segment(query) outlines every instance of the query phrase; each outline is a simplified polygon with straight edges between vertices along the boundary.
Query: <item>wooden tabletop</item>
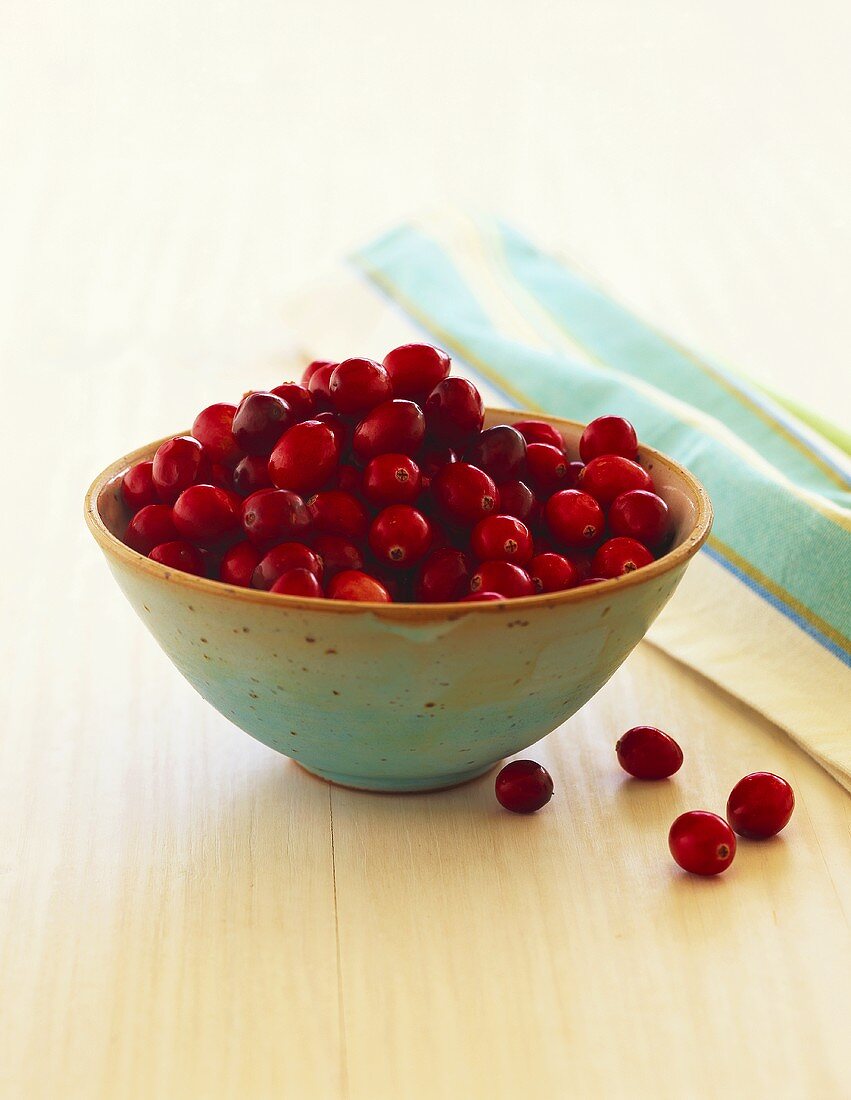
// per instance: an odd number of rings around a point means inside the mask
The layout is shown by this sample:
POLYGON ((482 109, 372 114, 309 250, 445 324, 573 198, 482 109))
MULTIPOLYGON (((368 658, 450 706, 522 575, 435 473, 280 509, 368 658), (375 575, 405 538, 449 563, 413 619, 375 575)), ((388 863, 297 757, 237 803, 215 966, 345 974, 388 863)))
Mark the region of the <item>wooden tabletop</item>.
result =
POLYGON ((0 326, 8 523, 2 542, 0 804, 0 1095, 4 1098, 391 1100, 472 1097, 851 1097, 847 1042, 851 995, 851 803, 839 786, 771 724, 645 643, 580 713, 529 753, 551 769, 557 793, 545 811, 525 820, 498 810, 490 777, 447 793, 397 798, 332 789, 235 729, 190 690, 125 604, 81 521, 82 494, 91 476, 120 453, 185 425, 198 407, 283 378, 294 350, 276 316, 282 297, 309 273, 392 220, 447 195, 495 209, 568 254, 655 322, 839 420, 848 397, 849 295, 848 8, 819 1, 794 13, 769 4, 524 5, 503 0, 482 11, 441 0, 416 16, 388 0, 328 0, 296 10, 269 0, 162 5, 51 0, 20 10, 0 40, 0 326), (777 770, 793 783, 799 805, 782 838, 742 845, 733 868, 718 881, 684 876, 667 855, 667 826, 685 808, 722 809, 733 782, 753 769, 777 770), (647 786, 626 779, 613 759, 616 736, 633 723, 657 723, 681 740, 687 761, 674 781, 647 786))

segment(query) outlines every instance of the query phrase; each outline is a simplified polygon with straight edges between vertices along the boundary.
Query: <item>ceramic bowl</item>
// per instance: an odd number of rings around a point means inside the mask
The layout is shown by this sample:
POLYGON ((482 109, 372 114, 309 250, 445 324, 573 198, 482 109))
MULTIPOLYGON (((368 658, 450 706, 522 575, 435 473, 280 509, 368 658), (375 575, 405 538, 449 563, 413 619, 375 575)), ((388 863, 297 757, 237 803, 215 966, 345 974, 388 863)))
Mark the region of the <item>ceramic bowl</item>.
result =
MULTIPOLYGON (((439 789, 472 779, 551 732, 587 702, 607 681, 639 641, 674 592, 688 564, 708 536, 713 512, 705 490, 685 468, 644 446, 639 456, 671 510, 674 546, 663 558, 628 576, 559 593, 495 602, 456 604, 369 604, 291 597, 232 586, 175 571, 137 554, 119 540, 130 517, 119 493, 122 474, 130 465, 153 456, 157 442, 114 462, 91 485, 85 503, 86 520, 126 598, 181 673, 201 695, 234 724, 317 775, 349 787, 390 791, 439 789)), ((547 416, 563 435, 575 455, 582 425, 547 416)), ((490 409, 485 424, 510 423, 531 414, 490 409)))

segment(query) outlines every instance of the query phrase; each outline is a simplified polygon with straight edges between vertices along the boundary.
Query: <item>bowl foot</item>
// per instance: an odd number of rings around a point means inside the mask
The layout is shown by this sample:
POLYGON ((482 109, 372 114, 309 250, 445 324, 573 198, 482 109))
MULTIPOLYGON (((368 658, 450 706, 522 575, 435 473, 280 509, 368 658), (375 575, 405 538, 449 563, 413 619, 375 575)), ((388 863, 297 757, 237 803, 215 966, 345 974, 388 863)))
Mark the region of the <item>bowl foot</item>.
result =
POLYGON ((312 775, 338 786, 354 790, 393 793, 411 793, 443 790, 459 786, 478 778, 494 768, 498 762, 470 770, 450 774, 421 777, 352 776, 308 767, 299 762, 299 766, 312 775))

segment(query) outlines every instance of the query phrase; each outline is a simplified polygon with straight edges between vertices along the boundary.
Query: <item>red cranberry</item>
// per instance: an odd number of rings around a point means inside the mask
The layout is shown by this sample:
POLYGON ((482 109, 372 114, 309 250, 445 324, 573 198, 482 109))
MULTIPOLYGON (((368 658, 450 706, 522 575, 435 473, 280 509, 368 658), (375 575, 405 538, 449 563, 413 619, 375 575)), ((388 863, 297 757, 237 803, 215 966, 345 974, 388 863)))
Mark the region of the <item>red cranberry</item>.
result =
POLYGON ((431 544, 431 530, 429 522, 423 514, 408 505, 388 505, 373 521, 369 531, 369 541, 372 551, 381 562, 398 567, 408 567, 415 564, 425 556, 431 544))
POLYGON ((581 437, 579 447, 581 459, 586 463, 600 456, 618 455, 633 461, 637 459, 637 439, 634 427, 622 417, 608 415, 597 418, 586 426, 581 437))
POLYGON ((285 431, 296 421, 291 407, 282 398, 272 393, 258 391, 249 394, 241 401, 233 420, 233 433, 241 449, 248 454, 268 456, 285 431))
POLYGON ((497 510, 499 496, 494 482, 485 472, 467 463, 459 462, 443 467, 432 482, 431 489, 435 502, 448 521, 463 525, 473 525, 497 510))
POLYGON ((314 530, 321 534, 338 535, 350 539, 359 539, 365 535, 369 524, 369 517, 362 503, 350 493, 340 490, 328 490, 319 493, 308 501, 308 506, 312 520, 314 530))
POLYGON ((638 464, 622 456, 606 455, 592 459, 581 472, 577 481, 577 487, 593 496, 602 506, 608 506, 618 496, 627 491, 637 489, 653 491, 653 484, 649 474, 638 464))
POLYGON ((559 544, 568 547, 582 547, 594 544, 603 532, 605 520, 602 510, 596 500, 588 494, 577 490, 567 489, 554 494, 546 503, 544 514, 548 527, 559 544))
POLYGON ((241 512, 242 526, 250 541, 256 545, 262 546, 303 537, 310 528, 311 520, 309 510, 301 497, 289 490, 267 489, 253 494, 244 501, 241 512))
POLYGON ((506 425, 498 425, 482 432, 467 453, 466 460, 489 474, 497 484, 518 477, 526 457, 526 442, 523 436, 513 427, 506 425))
POLYGON ((317 368, 311 375, 307 383, 308 389, 314 399, 316 407, 328 408, 331 402, 330 387, 331 376, 336 367, 335 363, 325 363, 317 368))
POLYGON ((682 750, 675 740, 656 727, 638 726, 632 728, 622 735, 616 744, 616 754, 621 767, 633 777, 645 780, 657 780, 669 777, 679 770, 683 762, 682 750))
POLYGON ((630 490, 616 497, 608 512, 609 527, 613 535, 633 538, 651 548, 659 545, 664 539, 668 529, 669 513, 668 507, 664 500, 654 493, 643 490, 630 490))
POLYGON ((392 400, 380 404, 367 413, 355 429, 352 444, 355 457, 364 463, 377 455, 387 453, 400 453, 413 456, 420 449, 425 433, 425 420, 421 408, 415 403, 405 400, 392 400))
POLYGON ((232 467, 241 456, 240 448, 233 434, 232 427, 237 407, 224 403, 218 403, 209 406, 200 412, 193 423, 192 436, 202 444, 206 453, 213 462, 219 462, 232 467))
POLYGON ((484 417, 483 401, 477 389, 467 379, 457 378, 445 378, 431 391, 424 405, 424 409, 429 436, 452 448, 463 449, 475 440, 481 430, 484 417))
POLYGON ((268 457, 260 455, 247 455, 237 463, 233 473, 233 487, 241 496, 246 497, 253 493, 272 485, 268 470, 268 457))
POLYGON ((471 537, 471 547, 478 560, 500 560, 509 561, 519 565, 526 565, 533 557, 533 542, 531 534, 525 524, 511 516, 502 514, 490 516, 480 521, 473 530, 471 537))
POLYGON ((203 541, 214 540, 236 528, 239 524, 240 514, 243 502, 236 494, 208 484, 191 485, 183 491, 173 506, 173 517, 178 533, 188 539, 203 541))
POLYGON ((551 445, 562 451, 566 448, 564 440, 557 428, 545 421, 539 420, 525 420, 515 422, 513 426, 524 438, 527 444, 540 443, 551 445))
POLYGON ((536 492, 548 495, 565 487, 568 470, 568 461, 564 453, 557 448, 547 444, 534 443, 527 446, 526 463, 526 477, 536 492))
POLYGON ((371 459, 364 470, 362 485, 363 494, 369 502, 377 506, 384 506, 396 503, 409 503, 416 499, 420 491, 421 477, 418 465, 409 457, 403 454, 383 454, 371 459))
POLYGON ((542 765, 530 760, 517 760, 511 762, 501 769, 495 780, 495 793, 498 801, 506 809, 514 813, 527 814, 537 811, 549 802, 553 793, 553 781, 547 770, 542 765))
POLYGON ((430 447, 426 446, 425 450, 419 456, 419 465, 422 476, 432 479, 443 466, 458 461, 458 455, 453 449, 444 446, 430 447))
POLYGON ((133 516, 124 535, 124 543, 140 554, 147 555, 157 545, 177 539, 178 533, 174 523, 172 507, 164 504, 154 504, 145 506, 133 516))
POLYGON ((535 497, 531 490, 524 482, 517 480, 505 481, 499 485, 499 493, 500 509, 503 514, 512 516, 524 522, 535 519, 537 510, 535 497))
POLYGON ((448 376, 451 366, 449 356, 441 350, 430 345, 414 344, 407 344, 394 349, 385 356, 383 363, 392 384, 394 397, 418 399, 430 393, 436 385, 448 376))
POLYGON ((327 594, 329 598, 348 601, 388 603, 392 602, 390 595, 385 586, 378 580, 361 571, 355 570, 345 570, 332 578, 328 585, 327 594))
POLYGON ((158 495, 163 502, 173 503, 183 490, 209 474, 210 464, 201 444, 197 440, 187 436, 173 438, 160 445, 153 458, 152 476, 158 495))
POLYGON ((290 541, 279 544, 267 552, 257 564, 252 574, 251 583, 254 588, 269 590, 277 579, 283 574, 293 569, 305 569, 314 573, 318 579, 322 579, 324 572, 323 561, 317 553, 301 543, 290 541))
POLYGON ((710 876, 723 872, 732 862, 736 852, 736 838, 730 826, 719 816, 710 812, 697 810, 684 813, 675 820, 669 832, 669 849, 674 859, 680 867, 691 873, 703 876, 710 876))
POLYGON ((274 593, 303 597, 319 598, 323 596, 322 588, 315 574, 307 569, 296 568, 284 573, 275 581, 270 590, 274 593))
POLYGON ((320 558, 324 566, 324 575, 326 580, 340 572, 347 570, 359 571, 363 569, 364 561, 363 554, 357 545, 341 536, 331 535, 322 535, 313 540, 313 549, 320 558))
POLYGON ((382 403, 392 399, 394 394, 389 375, 383 366, 369 359, 361 358, 350 358, 339 363, 330 376, 329 389, 332 406, 342 414, 362 414, 382 403))
POLYGON ((337 478, 338 488, 345 492, 353 494, 357 494, 361 493, 363 485, 363 472, 353 465, 349 464, 341 464, 338 469, 337 478))
POLYGON ((635 571, 655 561, 653 554, 642 544, 631 538, 617 537, 605 541, 595 553, 592 563, 592 571, 594 575, 606 578, 618 577, 635 571))
POLYGON ((281 438, 269 458, 269 471, 272 481, 277 487, 305 495, 316 493, 329 481, 336 471, 339 455, 339 448, 333 432, 326 424, 311 420, 292 426, 281 438))
POLYGON ((128 507, 135 511, 147 505, 157 503, 159 499, 153 479, 153 463, 149 461, 143 461, 129 468, 123 476, 121 488, 123 498, 128 507))
POLYGON ((763 839, 776 835, 786 826, 791 817, 795 804, 794 794, 789 782, 770 772, 755 772, 746 776, 734 786, 727 803, 727 818, 734 831, 740 835, 752 839, 763 839))
POLYGON ((562 555, 550 552, 544 552, 533 557, 528 567, 531 578, 537 592, 542 593, 548 593, 565 590, 574 586, 578 580, 577 572, 569 560, 562 555))
POLYGON ((567 464, 566 473, 564 479, 563 488, 576 488, 579 478, 584 468, 584 463, 577 461, 572 461, 567 464))
POLYGON ((209 475, 209 483, 232 492, 234 489, 234 484, 233 469, 223 463, 213 463, 210 468, 209 475))
POLYGON ((591 571, 593 559, 593 551, 572 550, 565 555, 575 570, 580 580, 583 581, 592 576, 591 571))
POLYGON ((470 568, 467 556, 460 550, 450 547, 444 547, 432 551, 421 567, 416 586, 416 599, 421 602, 430 603, 455 601, 468 589, 470 568))
POLYGON ((306 385, 293 382, 288 382, 272 388, 270 392, 286 401, 292 411, 294 418, 298 421, 309 419, 315 411, 316 402, 306 385))
POLYGON ((351 435, 351 428, 341 417, 334 413, 327 411, 318 413, 313 417, 313 421, 324 424, 331 430, 337 443, 338 450, 341 456, 348 446, 351 435))
POLYGON ((336 366, 335 362, 323 360, 314 360, 304 370, 301 381, 302 385, 307 386, 313 376, 322 368, 329 367, 332 369, 336 366))
POLYGON ((501 601, 506 598, 501 593, 482 591, 471 593, 462 598, 459 602, 486 602, 501 601))
POLYGON ((177 540, 159 544, 150 551, 148 557, 168 567, 191 574, 199 576, 204 575, 204 562, 201 552, 189 542, 177 540))
POLYGON ((222 582, 242 587, 250 587, 254 571, 261 559, 260 551, 248 541, 241 541, 226 551, 221 560, 219 578, 222 582))
POLYGON ((485 591, 494 592, 509 598, 529 596, 535 594, 535 587, 528 573, 519 566, 503 561, 486 561, 479 565, 470 580, 471 592, 485 591))

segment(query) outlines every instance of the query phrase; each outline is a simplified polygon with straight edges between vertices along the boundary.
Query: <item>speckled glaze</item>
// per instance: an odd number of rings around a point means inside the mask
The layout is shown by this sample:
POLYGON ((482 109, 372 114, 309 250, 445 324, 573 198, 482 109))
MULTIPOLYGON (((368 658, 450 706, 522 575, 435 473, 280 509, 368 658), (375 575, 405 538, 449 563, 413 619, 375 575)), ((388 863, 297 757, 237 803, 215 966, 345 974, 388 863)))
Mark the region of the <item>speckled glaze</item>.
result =
MULTIPOLYGON (((203 697, 240 728, 323 778, 351 787, 391 791, 411 791, 447 787, 475 777, 549 733, 579 709, 606 682, 638 642, 673 593, 689 561, 708 536, 712 510, 704 490, 687 471, 659 453, 643 448, 641 457, 671 509, 675 530, 674 549, 659 561, 627 577, 572 591, 496 603, 409 605, 357 604, 291 597, 243 589, 173 571, 130 550, 118 540, 129 518, 120 496, 120 477, 129 465, 152 456, 156 442, 116 462, 95 479, 86 498, 86 519, 123 593, 174 664, 203 697)), ((575 452, 581 425, 550 417, 575 452)), ((530 414, 489 409, 486 424, 511 423, 530 414)))

